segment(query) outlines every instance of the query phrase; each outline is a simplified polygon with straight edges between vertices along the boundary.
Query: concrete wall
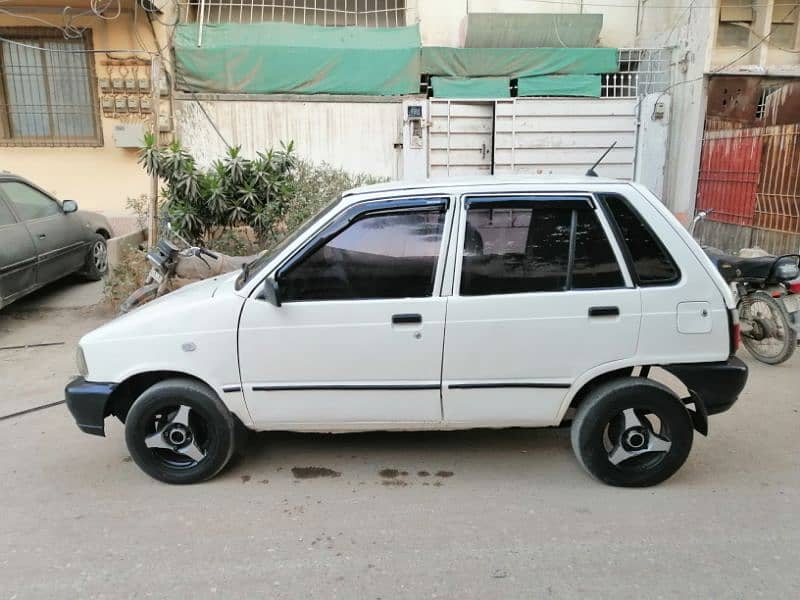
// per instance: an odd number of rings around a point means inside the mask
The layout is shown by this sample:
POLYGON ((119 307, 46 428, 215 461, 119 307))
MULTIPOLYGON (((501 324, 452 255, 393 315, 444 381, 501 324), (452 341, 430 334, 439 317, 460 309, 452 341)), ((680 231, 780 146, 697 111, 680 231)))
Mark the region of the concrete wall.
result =
MULTIPOLYGON (((643 8, 637 45, 644 47, 671 47, 673 68, 668 92, 671 97, 671 120, 669 128, 669 144, 665 174, 663 201, 684 222, 690 221, 694 210, 698 170, 702 145, 702 133, 706 107, 705 74, 711 51, 711 39, 709 33, 717 12, 706 7, 692 8, 677 6, 670 0, 653 0, 643 8)), ((641 119, 649 119, 650 115, 643 113, 641 119)))
MULTIPOLYGON (((137 163, 137 150, 116 148, 112 135, 113 127, 119 120, 104 117, 101 111, 102 145, 98 147, 28 147, 0 146, 0 168, 16 173, 30 179, 59 198, 77 200, 81 208, 97 210, 113 216, 125 213, 126 198, 147 193, 149 180, 137 163)), ((151 49, 156 49, 152 32, 141 14, 134 25, 132 12, 123 12, 117 20, 79 19, 73 24, 91 27, 94 48, 117 51, 142 48, 142 42, 151 49)), ((59 11, 63 9, 63 3, 36 2, 38 8, 27 15, 34 19, 23 16, 0 15, 0 27, 45 27, 47 23, 62 27, 65 21, 59 11), (61 4, 61 8, 48 8, 47 4, 56 5, 61 4)), ((94 54, 97 72, 102 71, 101 62, 107 57, 103 54, 94 54)), ((4 8, 13 9, 13 3, 5 3, 4 8)))
POLYGON ((196 100, 191 96, 181 95, 176 97, 175 112, 177 133, 180 140, 196 157, 202 166, 225 154, 226 145, 211 125, 212 120, 229 145, 242 146, 243 154, 252 157, 256 152, 279 146, 281 142, 293 141, 299 156, 317 163, 325 162, 352 172, 395 178, 402 177, 402 159, 401 100, 373 98, 362 101, 344 98, 340 101, 326 100, 301 100, 297 97, 228 95, 202 95, 196 100), (200 101, 208 116, 201 110, 200 101))

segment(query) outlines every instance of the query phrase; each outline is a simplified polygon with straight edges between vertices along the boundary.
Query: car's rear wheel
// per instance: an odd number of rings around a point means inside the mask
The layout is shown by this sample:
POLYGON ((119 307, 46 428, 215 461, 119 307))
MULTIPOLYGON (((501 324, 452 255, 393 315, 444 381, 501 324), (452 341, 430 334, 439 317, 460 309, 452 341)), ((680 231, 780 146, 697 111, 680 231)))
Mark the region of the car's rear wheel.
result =
POLYGON ((93 237, 86 259, 86 262, 82 274, 88 279, 94 281, 101 280, 108 270, 108 254, 106 240, 101 234, 97 233, 93 237))
POLYGON ((127 445, 132 458, 142 470, 154 478, 167 483, 178 484, 196 483, 212 478, 228 463, 234 451, 236 443, 234 418, 214 392, 204 384, 190 379, 171 379, 160 382, 149 388, 135 401, 127 415, 125 431, 127 445))
POLYGON ((603 384, 589 394, 578 408, 571 430, 571 438, 573 449, 581 465, 591 474, 600 480, 611 485, 629 487, 642 487, 658 484, 673 475, 684 463, 691 449, 693 438, 693 427, 690 415, 681 401, 666 387, 654 381, 642 378, 625 378, 603 384))

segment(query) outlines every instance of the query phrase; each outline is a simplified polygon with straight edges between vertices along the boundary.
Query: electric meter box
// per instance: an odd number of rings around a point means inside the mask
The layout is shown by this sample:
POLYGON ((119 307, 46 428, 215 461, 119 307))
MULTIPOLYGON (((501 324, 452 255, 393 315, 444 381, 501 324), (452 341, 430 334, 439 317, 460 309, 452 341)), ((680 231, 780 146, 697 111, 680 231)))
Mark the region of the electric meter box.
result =
POLYGON ((115 125, 113 131, 113 136, 116 147, 123 148, 141 148, 144 143, 145 127, 144 123, 120 123, 115 125))

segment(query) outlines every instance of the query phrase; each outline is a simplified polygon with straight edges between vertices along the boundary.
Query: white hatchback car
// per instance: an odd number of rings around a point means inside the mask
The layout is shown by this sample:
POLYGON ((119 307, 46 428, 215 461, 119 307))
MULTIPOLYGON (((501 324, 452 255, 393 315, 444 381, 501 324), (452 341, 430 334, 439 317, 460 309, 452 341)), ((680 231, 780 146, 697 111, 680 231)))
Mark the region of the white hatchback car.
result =
POLYGON ((237 272, 183 287, 88 334, 79 342, 78 361, 81 376, 68 385, 65 398, 81 430, 103 436, 105 417, 113 414, 124 422, 130 455, 147 474, 169 483, 191 483, 211 478, 226 465, 246 430, 341 431, 571 426, 573 448, 581 464, 602 482, 625 486, 649 486, 670 477, 687 459, 695 430, 707 434, 707 416, 730 408, 745 385, 748 368, 734 356, 738 342, 738 323, 730 290, 702 250, 657 198, 638 184, 589 177, 548 179, 491 177, 371 186, 345 193, 274 249, 237 272), (653 366, 665 368, 685 385, 687 396, 647 377, 653 366))

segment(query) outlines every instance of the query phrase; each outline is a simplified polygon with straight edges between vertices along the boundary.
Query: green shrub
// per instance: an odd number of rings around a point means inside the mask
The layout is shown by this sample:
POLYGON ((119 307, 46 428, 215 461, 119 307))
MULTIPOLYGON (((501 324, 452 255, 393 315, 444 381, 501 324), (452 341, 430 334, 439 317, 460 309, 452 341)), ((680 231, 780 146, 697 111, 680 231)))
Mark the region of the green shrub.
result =
POLYGON ((230 147, 223 159, 214 161, 208 169, 199 169, 194 158, 177 140, 164 150, 156 146, 156 137, 150 134, 145 137, 145 146, 141 151, 139 161, 150 175, 157 175, 165 184, 161 194, 165 198, 164 211, 173 228, 192 241, 209 241, 218 230, 250 225, 262 239, 271 236, 274 228, 283 222, 289 201, 294 196, 294 182, 293 171, 295 162, 292 143, 257 155, 255 159, 244 158, 239 147, 230 147))
MULTIPOLYGON (((166 215, 174 228, 194 242, 201 242, 214 251, 232 256, 249 256, 271 248, 324 206, 348 189, 380 182, 384 179, 364 174, 351 174, 325 163, 318 165, 291 157, 291 143, 286 149, 286 170, 278 198, 274 192, 267 195, 267 201, 280 205, 271 209, 269 226, 265 228, 246 220, 241 222, 227 218, 226 202, 221 202, 216 213, 206 207, 210 197, 204 191, 191 195, 185 194, 186 187, 172 187, 169 177, 176 181, 187 172, 202 180, 206 176, 193 167, 193 159, 178 144, 159 152, 150 144, 143 153, 141 160, 150 173, 153 168, 163 169, 167 188, 172 191, 164 194, 168 199, 159 206, 159 215, 166 215), (173 167, 159 167, 159 161, 168 161, 173 167), (177 162, 184 164, 180 170, 174 170, 177 162), (196 215, 188 216, 189 211, 196 211, 196 215)), ((116 310, 125 299, 143 284, 149 268, 145 250, 129 248, 123 251, 120 264, 111 269, 106 280, 105 294, 108 305, 116 310)), ((140 227, 147 226, 148 196, 128 199, 127 207, 135 213, 140 227)), ((252 161, 246 162, 237 158, 235 162, 244 172, 253 173, 252 161)), ((234 160, 230 153, 227 158, 214 164, 223 165, 234 160)), ((261 155, 263 160, 270 156, 273 162, 277 160, 275 152, 261 155)), ((230 191, 236 205, 237 190, 230 191)))

